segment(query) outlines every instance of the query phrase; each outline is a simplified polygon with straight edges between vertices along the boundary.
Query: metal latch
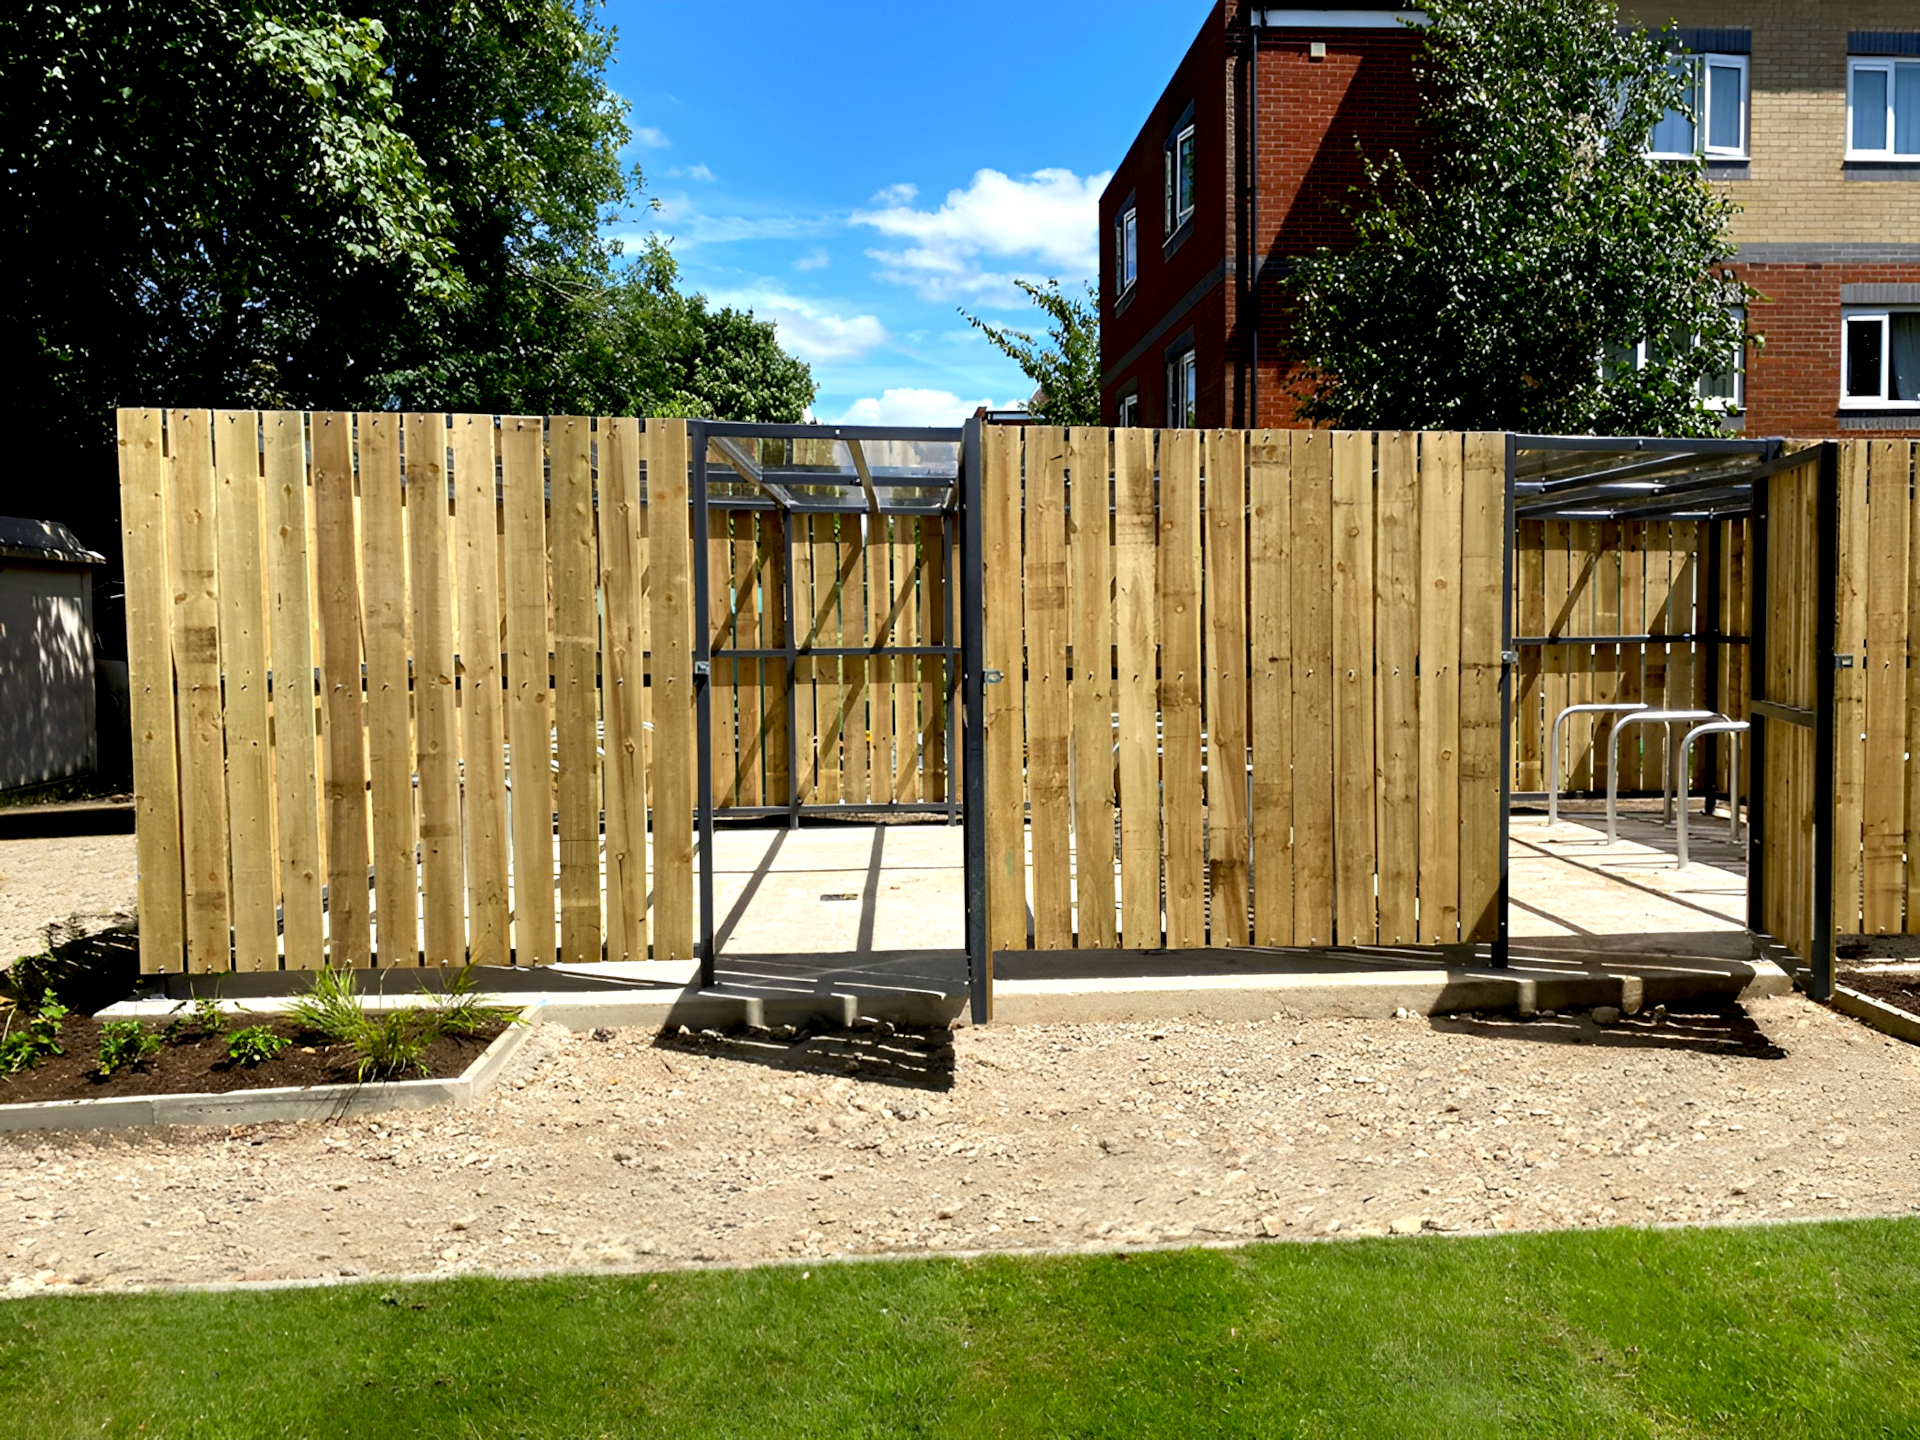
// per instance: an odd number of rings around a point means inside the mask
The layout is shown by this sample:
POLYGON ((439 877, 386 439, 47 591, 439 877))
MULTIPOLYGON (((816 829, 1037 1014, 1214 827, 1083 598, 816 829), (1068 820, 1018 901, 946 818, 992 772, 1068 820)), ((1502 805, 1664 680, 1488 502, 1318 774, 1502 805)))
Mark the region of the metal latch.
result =
POLYGON ((1855 657, 1852 653, 1835 654, 1835 661, 1836 669, 1851 669, 1855 667, 1855 657))
POLYGON ((1508 649, 1501 652, 1502 663, 1509 667, 1517 668, 1520 663, 1520 652, 1516 649, 1508 649))
POLYGON ((983 672, 983 684, 997 684, 1002 682, 1004 678, 1002 672, 996 669, 988 669, 983 672))

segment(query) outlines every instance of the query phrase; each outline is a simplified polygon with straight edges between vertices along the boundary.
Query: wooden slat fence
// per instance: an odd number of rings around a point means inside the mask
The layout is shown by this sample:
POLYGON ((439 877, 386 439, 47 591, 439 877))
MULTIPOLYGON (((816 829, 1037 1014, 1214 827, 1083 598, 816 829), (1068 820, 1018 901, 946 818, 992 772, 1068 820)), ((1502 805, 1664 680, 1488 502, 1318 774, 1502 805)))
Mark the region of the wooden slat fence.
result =
POLYGON ((1500 868, 1500 692, 1505 443, 1496 435, 1105 430, 988 426, 983 440, 986 665, 1001 678, 985 688, 989 932, 992 949, 1460 943, 1492 938, 1500 868))
MULTIPOLYGON (((1840 933, 1920 933, 1920 504, 1915 503, 1915 459, 1920 458, 1920 444, 1907 440, 1854 440, 1840 443, 1836 653, 1854 660, 1835 672, 1836 706, 1835 927, 1840 933)), ((1803 508, 1810 504, 1811 468, 1796 472, 1792 488, 1775 479, 1768 590, 1777 598, 1772 625, 1782 624, 1778 606, 1794 605, 1812 646, 1811 616, 1801 620, 1780 570, 1782 534, 1799 538, 1799 512, 1787 524, 1778 521, 1786 495, 1803 508)), ((1801 687, 1808 698, 1786 701, 1811 706, 1811 678, 1801 687)))
MULTIPOLYGON (((1576 704, 1641 702, 1661 708, 1716 709, 1734 719, 1747 719, 1747 520, 1522 521, 1516 526, 1513 619, 1519 662, 1514 685, 1512 788, 1526 794, 1546 790, 1550 724, 1565 707, 1576 704), (1621 635, 1724 636, 1725 643, 1685 639, 1638 644, 1528 643, 1544 638, 1621 635), (1720 567, 1717 587, 1709 587, 1708 523, 1719 528, 1720 567)), ((1616 717, 1590 713, 1570 716, 1562 730, 1561 783, 1564 791, 1595 793, 1605 790, 1608 743, 1616 717)), ((1664 727, 1634 726, 1622 735, 1621 790, 1658 793, 1666 760, 1664 727)), ((1728 794, 1728 746, 1716 747, 1715 793, 1728 794)), ((1690 783, 1702 785, 1709 747, 1696 743, 1690 783)))
POLYGON ((693 955, 693 688, 686 424, 673 420, 124 410, 119 415, 135 755, 141 965, 147 971, 393 966, 693 955))

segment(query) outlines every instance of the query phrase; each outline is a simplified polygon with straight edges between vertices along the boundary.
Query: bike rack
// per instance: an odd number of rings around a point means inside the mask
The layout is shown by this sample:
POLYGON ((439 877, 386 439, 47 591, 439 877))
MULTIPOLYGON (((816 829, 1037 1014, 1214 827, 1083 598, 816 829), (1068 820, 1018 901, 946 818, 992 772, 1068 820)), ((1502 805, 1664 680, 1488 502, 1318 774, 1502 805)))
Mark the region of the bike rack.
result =
POLYGON ((1624 703, 1599 703, 1571 705, 1560 711, 1556 717, 1550 730, 1548 767, 1549 807, 1549 826, 1558 825, 1558 805, 1561 787, 1560 754, 1562 726, 1569 716, 1581 713, 1635 713, 1649 708, 1642 702, 1624 703))
MULTIPOLYGON (((1686 774, 1689 753, 1694 740, 1702 735, 1725 734, 1730 736, 1729 798, 1729 842, 1738 845, 1740 835, 1738 786, 1739 736, 1751 729, 1748 721, 1719 720, 1700 725, 1688 731, 1682 740, 1679 755, 1679 774, 1686 774)), ((1684 794, 1680 799, 1677 830, 1677 868, 1684 869, 1689 865, 1688 840, 1688 808, 1684 794)))
POLYGON ((1614 728, 1609 739, 1608 779, 1606 804, 1607 844, 1613 844, 1617 838, 1618 751, 1620 735, 1628 726, 1645 723, 1660 723, 1667 727, 1668 751, 1666 764, 1663 768, 1663 824, 1672 820, 1673 792, 1676 779, 1674 760, 1676 756, 1672 742, 1672 726, 1681 723, 1727 721, 1729 717, 1714 711, 1698 710, 1643 710, 1625 716, 1614 728))

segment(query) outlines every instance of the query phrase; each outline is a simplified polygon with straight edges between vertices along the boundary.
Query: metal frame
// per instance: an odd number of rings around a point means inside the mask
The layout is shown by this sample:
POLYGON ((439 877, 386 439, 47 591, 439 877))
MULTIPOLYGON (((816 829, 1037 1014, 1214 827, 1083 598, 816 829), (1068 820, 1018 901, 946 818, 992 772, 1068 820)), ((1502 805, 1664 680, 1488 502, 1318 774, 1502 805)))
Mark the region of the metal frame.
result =
MULTIPOLYGON (((977 493, 979 467, 958 463, 951 482, 932 477, 906 485, 876 480, 863 449, 866 442, 920 442, 954 444, 964 455, 966 438, 961 430, 923 427, 865 427, 690 421, 689 432, 690 524, 698 524, 693 540, 694 677, 696 702, 697 802, 700 985, 714 986, 716 966, 713 840, 712 672, 714 660, 785 661, 789 795, 786 805, 725 806, 729 817, 783 817, 796 829, 804 816, 858 813, 939 814, 953 824, 978 807, 957 797, 951 775, 962 729, 977 729, 970 709, 964 726, 954 699, 965 692, 961 677, 969 633, 976 639, 981 623, 978 604, 955 603, 953 577, 949 572, 943 594, 945 645, 815 646, 803 644, 793 606, 794 516, 817 514, 858 515, 864 525, 891 517, 939 518, 945 555, 952 558, 963 515, 979 508, 967 504, 969 481, 977 493), (870 802, 802 803, 797 717, 797 667, 801 657, 942 658, 947 706, 948 798, 942 802, 870 802), (708 515, 733 511, 779 514, 785 645, 778 647, 713 647, 709 618, 711 589, 708 515), (822 474, 765 467, 738 442, 749 439, 834 440, 846 443, 858 484, 835 483, 822 474), (710 448, 718 449, 723 463, 758 493, 712 495, 710 448), (960 644, 952 643, 956 618, 963 634, 960 644)), ((963 538, 957 563, 963 588, 971 578, 977 590, 978 534, 971 545, 963 538)), ((967 764, 961 776, 971 802, 979 767, 967 764)), ((971 930, 973 859, 969 850, 968 909, 971 930)))
MULTIPOLYGON (((1739 735, 1750 731, 1750 722, 1726 720, 1706 723, 1689 730, 1682 739, 1679 757, 1680 773, 1686 773, 1688 755, 1695 740, 1704 736, 1710 743, 1722 734, 1729 736, 1730 752, 1730 774, 1737 774, 1739 751, 1739 735)), ((1677 811, 1677 869, 1686 869, 1689 864, 1689 808, 1683 795, 1677 811)), ((1729 843, 1737 846, 1739 839, 1739 798, 1734 794, 1729 796, 1729 843)))

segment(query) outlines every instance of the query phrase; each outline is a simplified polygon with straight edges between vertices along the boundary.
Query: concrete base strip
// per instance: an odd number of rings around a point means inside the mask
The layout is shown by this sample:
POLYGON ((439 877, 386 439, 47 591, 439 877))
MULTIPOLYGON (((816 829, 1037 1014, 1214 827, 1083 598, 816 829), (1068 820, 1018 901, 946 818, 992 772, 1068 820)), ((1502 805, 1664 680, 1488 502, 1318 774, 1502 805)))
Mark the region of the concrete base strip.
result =
POLYGON ((997 980, 994 986, 996 1023, 1111 1022, 1148 1021, 1200 1014, 1222 1021, 1265 1019, 1280 1007, 1313 1018, 1387 1019, 1398 1009, 1424 1015, 1471 1011, 1512 1011, 1524 1015, 1545 1009, 1582 1009, 1611 1004, 1630 1014, 1657 1003, 1671 1005, 1713 997, 1736 1001, 1791 992, 1791 979, 1773 963, 1762 960, 1721 970, 1678 970, 1662 973, 1576 975, 1514 971, 1413 970, 1342 975, 1277 973, 1222 976, 1170 976, 997 980))
POLYGON ((1861 1020, 1882 1032, 1910 1043, 1920 1044, 1920 1018, 1898 1008, 1844 986, 1835 985, 1831 1000, 1832 1007, 1861 1020))
POLYGON ((0 1132, 45 1129, 71 1130, 169 1125, 207 1126, 338 1119, 387 1110, 470 1105, 490 1090, 504 1067, 545 1017, 542 1004, 531 1005, 457 1077, 355 1084, 263 1088, 222 1093, 187 1093, 39 1102, 0 1105, 0 1132))

